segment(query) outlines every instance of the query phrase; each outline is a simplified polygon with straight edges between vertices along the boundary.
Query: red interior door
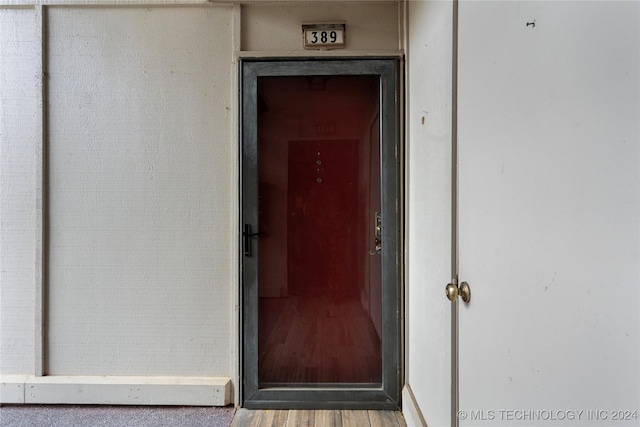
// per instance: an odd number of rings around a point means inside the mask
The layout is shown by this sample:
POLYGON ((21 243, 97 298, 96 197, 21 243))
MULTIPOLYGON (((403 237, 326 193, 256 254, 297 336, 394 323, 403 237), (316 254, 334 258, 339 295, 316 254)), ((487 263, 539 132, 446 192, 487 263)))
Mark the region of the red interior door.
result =
POLYGON ((289 143, 288 220, 288 272, 289 294, 301 296, 328 295, 334 300, 357 296, 361 278, 357 255, 359 223, 365 219, 360 213, 361 209, 358 196, 358 140, 325 140, 321 141, 293 141, 289 143))

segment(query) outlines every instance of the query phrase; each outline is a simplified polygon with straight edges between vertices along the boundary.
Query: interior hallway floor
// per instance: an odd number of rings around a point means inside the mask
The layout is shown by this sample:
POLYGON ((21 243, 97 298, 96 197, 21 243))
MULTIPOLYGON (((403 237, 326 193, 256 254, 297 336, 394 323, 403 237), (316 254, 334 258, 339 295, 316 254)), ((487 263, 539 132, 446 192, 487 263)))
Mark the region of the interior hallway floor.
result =
POLYGON ((405 419, 400 411, 350 410, 251 410, 239 408, 230 427, 292 427, 296 426, 315 427, 406 427, 405 419))
POLYGON ((331 298, 325 294, 316 296, 273 298, 259 298, 259 383, 276 386, 283 383, 382 383, 381 343, 369 314, 365 312, 359 298, 331 298))

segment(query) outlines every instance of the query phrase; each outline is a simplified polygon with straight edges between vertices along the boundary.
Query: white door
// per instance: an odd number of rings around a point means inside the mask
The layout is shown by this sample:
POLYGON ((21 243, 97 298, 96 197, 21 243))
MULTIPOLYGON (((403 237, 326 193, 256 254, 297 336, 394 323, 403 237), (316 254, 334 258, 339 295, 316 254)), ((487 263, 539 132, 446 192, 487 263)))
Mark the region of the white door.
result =
POLYGON ((459 118, 458 153, 459 177, 459 278, 471 285, 471 303, 459 303, 459 417, 461 426, 596 425, 640 426, 639 284, 640 164, 639 145, 640 96, 639 39, 640 3, 636 2, 461 2, 459 9, 459 118))

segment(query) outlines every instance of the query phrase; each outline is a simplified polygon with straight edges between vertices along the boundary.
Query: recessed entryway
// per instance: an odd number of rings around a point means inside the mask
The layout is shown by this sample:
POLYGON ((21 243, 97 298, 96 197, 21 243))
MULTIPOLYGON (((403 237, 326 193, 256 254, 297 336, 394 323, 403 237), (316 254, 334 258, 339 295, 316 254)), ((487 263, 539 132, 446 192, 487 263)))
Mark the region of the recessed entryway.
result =
POLYGON ((242 405, 250 408, 311 409, 394 409, 399 405, 400 374, 400 227, 398 107, 398 64, 396 59, 242 61, 242 298, 243 322, 242 405))

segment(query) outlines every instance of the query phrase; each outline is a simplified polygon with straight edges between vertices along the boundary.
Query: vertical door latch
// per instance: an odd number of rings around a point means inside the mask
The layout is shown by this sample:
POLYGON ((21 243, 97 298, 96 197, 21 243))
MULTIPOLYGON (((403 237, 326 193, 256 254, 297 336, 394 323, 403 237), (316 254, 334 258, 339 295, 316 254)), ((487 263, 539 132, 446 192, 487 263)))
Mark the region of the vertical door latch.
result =
POLYGON ((371 255, 380 254, 382 247, 381 235, 382 229, 382 217, 381 212, 375 212, 374 233, 375 238, 374 242, 375 244, 375 248, 372 252, 370 249, 369 254, 371 255))

